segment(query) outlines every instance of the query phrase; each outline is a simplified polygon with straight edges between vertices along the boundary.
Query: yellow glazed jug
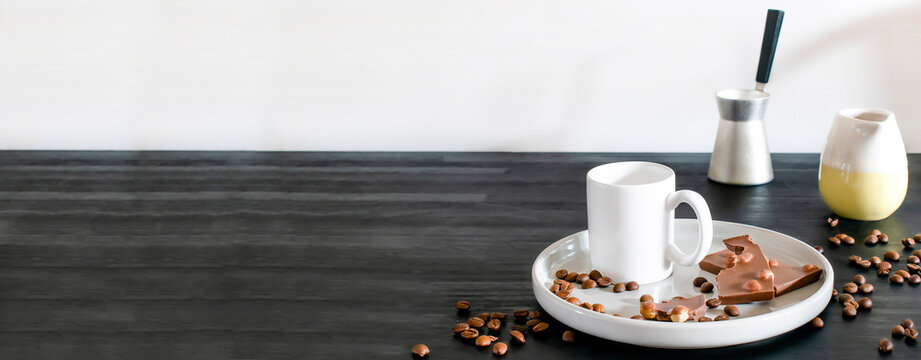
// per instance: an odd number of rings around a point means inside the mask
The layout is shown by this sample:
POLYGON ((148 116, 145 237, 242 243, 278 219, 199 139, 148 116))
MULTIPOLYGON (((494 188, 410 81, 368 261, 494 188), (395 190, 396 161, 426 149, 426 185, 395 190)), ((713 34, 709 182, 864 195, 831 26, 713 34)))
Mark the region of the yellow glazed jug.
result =
POLYGON ((819 176, 819 189, 824 202, 839 216, 859 220, 873 221, 886 218, 898 209, 906 196, 908 181, 907 157, 904 144, 894 114, 890 111, 878 109, 847 109, 837 112, 822 155, 819 176))

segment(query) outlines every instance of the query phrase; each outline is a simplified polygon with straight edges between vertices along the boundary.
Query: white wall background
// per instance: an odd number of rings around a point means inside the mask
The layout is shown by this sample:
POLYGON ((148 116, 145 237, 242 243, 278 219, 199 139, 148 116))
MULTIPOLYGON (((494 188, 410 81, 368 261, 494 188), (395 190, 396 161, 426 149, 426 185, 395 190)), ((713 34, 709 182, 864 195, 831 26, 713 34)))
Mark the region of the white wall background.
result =
POLYGON ((787 11, 769 91, 773 94, 766 122, 773 152, 820 152, 835 111, 849 107, 883 107, 896 112, 909 152, 921 152, 921 2, 912 0, 714 1, 369 0, 181 0, 0 0, 0 149, 138 149, 585 151, 711 151, 718 118, 712 93, 723 88, 752 86, 767 7, 787 11))

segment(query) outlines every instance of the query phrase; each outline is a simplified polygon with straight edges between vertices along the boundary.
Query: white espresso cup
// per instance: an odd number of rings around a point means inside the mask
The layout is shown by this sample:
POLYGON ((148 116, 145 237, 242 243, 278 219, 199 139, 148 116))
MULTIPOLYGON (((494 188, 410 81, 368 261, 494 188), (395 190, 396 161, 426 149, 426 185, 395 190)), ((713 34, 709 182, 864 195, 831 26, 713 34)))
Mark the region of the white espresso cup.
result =
POLYGON ((598 166, 587 172, 587 210, 590 259, 593 267, 616 282, 635 281, 641 284, 653 283, 671 276, 674 263, 682 265, 698 264, 708 252, 712 236, 712 219, 706 202, 698 192, 687 190, 675 191, 675 172, 670 168, 661 164, 646 162, 618 162, 598 166), (690 254, 685 254, 674 242, 674 209, 682 202, 690 204, 697 216, 699 227, 699 236, 696 249, 690 254))

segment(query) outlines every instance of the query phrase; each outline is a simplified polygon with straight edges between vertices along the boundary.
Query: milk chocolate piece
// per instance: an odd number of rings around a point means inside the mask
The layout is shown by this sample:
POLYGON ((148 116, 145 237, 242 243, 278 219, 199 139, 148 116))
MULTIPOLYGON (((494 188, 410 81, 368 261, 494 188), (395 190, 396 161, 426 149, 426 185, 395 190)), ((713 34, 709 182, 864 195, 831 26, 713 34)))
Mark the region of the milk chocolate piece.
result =
POLYGON ((656 320, 663 321, 670 321, 670 314, 673 308, 679 305, 683 305, 689 309, 688 317, 688 321, 696 320, 697 318, 705 316, 707 311, 706 302, 704 295, 697 295, 689 298, 678 297, 656 304, 656 320))
POLYGON ((735 253, 727 256, 727 268, 719 273, 716 278, 720 302, 725 305, 746 303, 756 301, 771 300, 774 296, 774 279, 767 259, 759 246, 753 243, 752 239, 748 234, 723 240, 728 249, 735 253))
POLYGON ((734 252, 728 249, 724 249, 714 253, 709 254, 699 263, 699 267, 703 270, 711 273, 716 275, 720 274, 718 273, 726 268, 727 268, 727 259, 730 254, 734 254, 734 252))
MULTIPOLYGON (((810 284, 816 281, 821 277, 822 269, 817 268, 807 272, 801 267, 796 266, 777 261, 777 265, 773 267, 775 296, 779 296, 810 284)), ((727 262, 730 254, 734 254, 732 250, 726 249, 708 255, 699 263, 699 267, 703 270, 714 274, 718 274, 727 267, 727 262)))

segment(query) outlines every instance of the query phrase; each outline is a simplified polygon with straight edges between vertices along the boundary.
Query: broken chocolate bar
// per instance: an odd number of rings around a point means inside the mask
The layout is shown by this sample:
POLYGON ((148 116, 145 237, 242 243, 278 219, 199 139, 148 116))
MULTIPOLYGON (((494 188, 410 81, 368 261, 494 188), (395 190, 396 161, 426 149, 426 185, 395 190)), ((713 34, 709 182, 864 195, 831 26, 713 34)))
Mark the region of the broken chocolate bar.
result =
MULTIPOLYGON (((818 280, 822 273, 822 269, 816 268, 808 272, 803 270, 803 267, 787 264, 776 260, 772 260, 768 262, 774 274, 774 284, 775 296, 779 296, 810 284, 818 280)), ((727 268, 727 259, 731 254, 735 254, 732 250, 725 249, 708 255, 699 263, 699 267, 703 270, 715 274, 719 274, 719 272, 727 268)))
POLYGON ((748 234, 723 240, 728 249, 734 252, 727 257, 727 268, 719 273, 716 278, 720 302, 725 305, 746 303, 756 301, 771 300, 774 296, 774 277, 767 260, 759 246, 753 243, 752 239, 748 234))

